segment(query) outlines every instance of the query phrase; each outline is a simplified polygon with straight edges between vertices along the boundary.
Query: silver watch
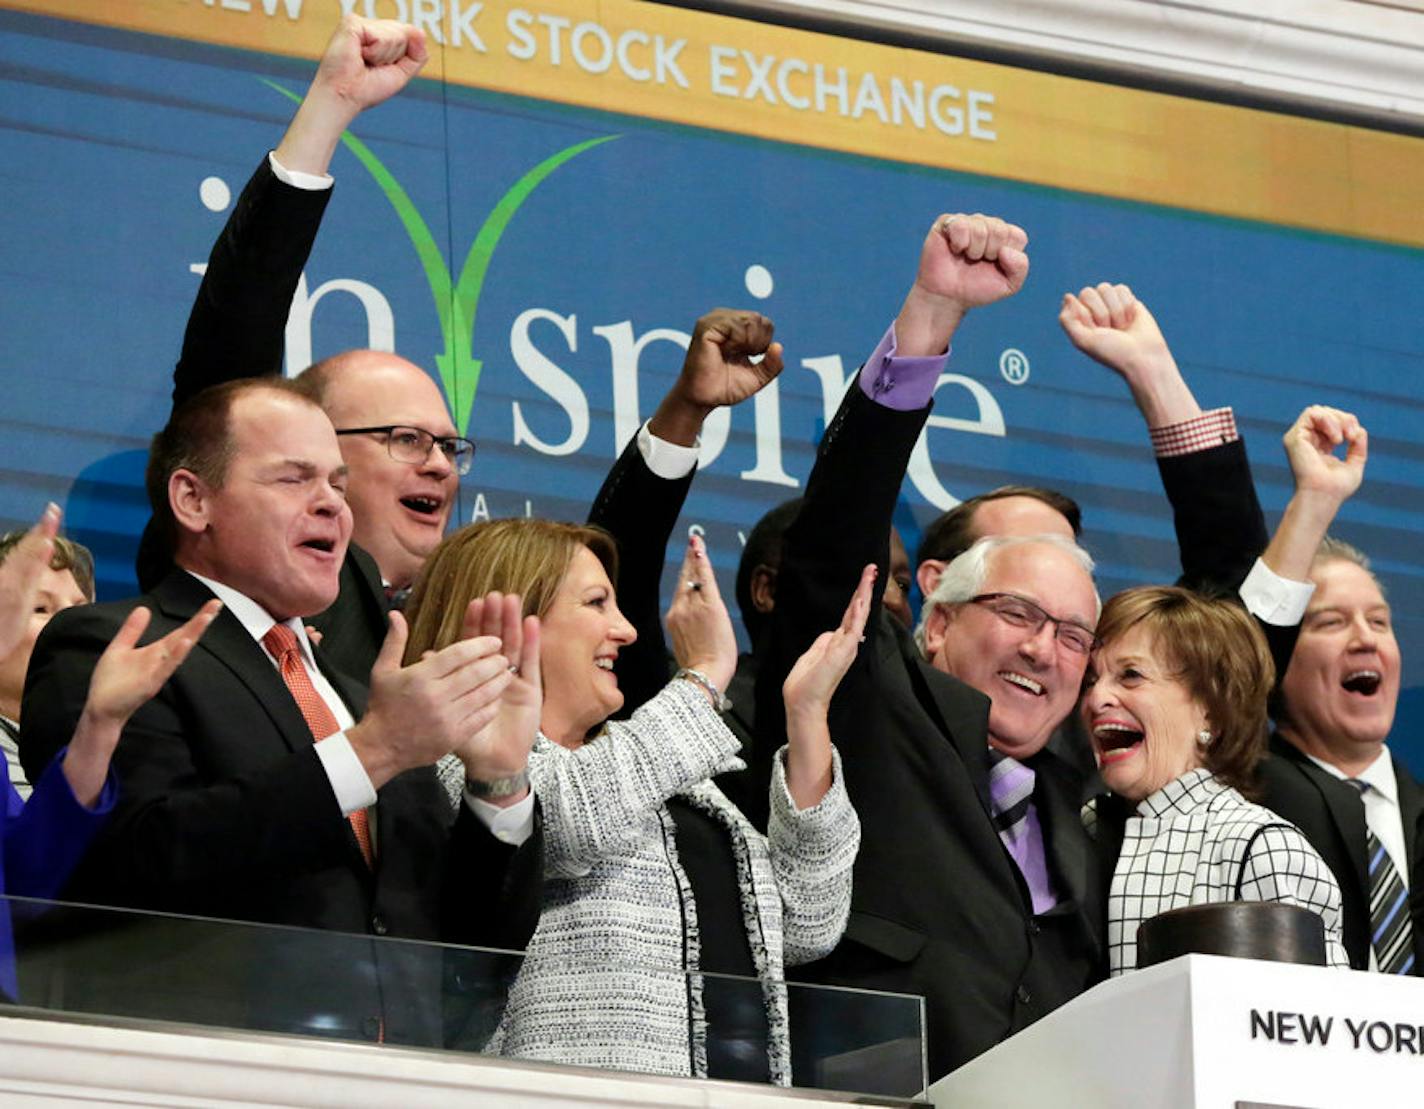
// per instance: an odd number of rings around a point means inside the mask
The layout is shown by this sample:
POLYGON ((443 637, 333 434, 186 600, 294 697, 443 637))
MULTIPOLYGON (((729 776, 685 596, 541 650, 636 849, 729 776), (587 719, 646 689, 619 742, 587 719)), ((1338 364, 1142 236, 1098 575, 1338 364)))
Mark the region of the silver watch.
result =
POLYGON ((465 787, 472 796, 482 799, 496 799, 508 797, 520 792, 529 786, 529 778, 527 769, 522 769, 517 773, 507 777, 490 781, 482 781, 466 777, 465 787))

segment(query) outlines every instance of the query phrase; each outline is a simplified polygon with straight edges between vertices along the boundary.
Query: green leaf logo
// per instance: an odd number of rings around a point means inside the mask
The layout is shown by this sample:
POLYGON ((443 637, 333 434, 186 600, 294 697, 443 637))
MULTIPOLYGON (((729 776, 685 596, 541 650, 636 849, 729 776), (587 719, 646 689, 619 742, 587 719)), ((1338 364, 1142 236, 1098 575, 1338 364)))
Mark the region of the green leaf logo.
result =
MULTIPOLYGON (((524 174, 500 199, 481 226, 465 258, 458 280, 452 287, 450 273, 436 240, 406 191, 364 142, 347 131, 340 139, 373 177, 400 219, 419 257, 436 307, 445 348, 435 359, 445 394, 461 434, 466 434, 483 363, 473 355, 472 345, 479 298, 492 257, 505 230, 523 203, 550 174, 583 152, 622 136, 613 135, 587 140, 555 153, 524 174)), ((265 85, 298 104, 302 98, 267 78, 259 78, 265 85)))

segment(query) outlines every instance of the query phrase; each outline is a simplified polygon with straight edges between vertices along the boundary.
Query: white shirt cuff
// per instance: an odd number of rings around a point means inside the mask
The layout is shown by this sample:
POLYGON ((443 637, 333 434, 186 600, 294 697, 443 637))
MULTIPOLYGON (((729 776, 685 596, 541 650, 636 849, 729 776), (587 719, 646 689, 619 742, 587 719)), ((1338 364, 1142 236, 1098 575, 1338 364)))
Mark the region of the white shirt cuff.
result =
POLYGON ((507 807, 502 808, 472 795, 467 789, 464 794, 465 803, 474 815, 500 842, 514 846, 522 845, 533 833, 535 814, 534 794, 532 788, 525 798, 507 807))
POLYGON ((306 191, 322 191, 330 189, 335 181, 329 174, 316 175, 287 169, 275 158, 275 152, 269 152, 268 158, 270 167, 275 177, 289 186, 306 191))
POLYGON ((697 464, 700 451, 700 440, 691 447, 671 443, 654 436, 645 421, 636 437, 639 451, 648 467, 657 477, 667 480, 678 480, 690 474, 697 464))
POLYGON ((1301 622, 1316 587, 1313 582, 1298 582, 1278 576, 1259 557, 1239 590, 1239 594, 1248 611, 1266 623, 1278 626, 1290 626, 1301 622))
POLYGON ((325 771, 343 815, 366 809, 377 802, 377 794, 363 766, 344 733, 338 732, 316 743, 315 751, 325 771))

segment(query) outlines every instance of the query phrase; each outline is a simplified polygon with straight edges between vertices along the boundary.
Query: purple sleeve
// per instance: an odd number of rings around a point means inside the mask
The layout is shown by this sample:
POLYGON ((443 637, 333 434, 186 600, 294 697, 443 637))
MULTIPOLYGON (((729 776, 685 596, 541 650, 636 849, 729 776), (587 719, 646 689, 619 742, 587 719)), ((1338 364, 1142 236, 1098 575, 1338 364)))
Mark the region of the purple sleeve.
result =
POLYGON ((900 411, 911 411, 923 408, 932 400, 939 376, 947 365, 950 352, 938 356, 920 357, 897 357, 895 332, 893 322, 859 373, 860 387, 868 398, 885 407, 900 411))
MULTIPOLYGON (((37 782, 29 802, 16 811, 10 798, 4 830, 4 893, 27 897, 49 898, 57 894, 93 838, 113 810, 118 788, 111 773, 93 809, 84 807, 75 796, 61 769, 66 747, 58 753, 37 782)), ((5 787, 14 792, 6 780, 5 787)))

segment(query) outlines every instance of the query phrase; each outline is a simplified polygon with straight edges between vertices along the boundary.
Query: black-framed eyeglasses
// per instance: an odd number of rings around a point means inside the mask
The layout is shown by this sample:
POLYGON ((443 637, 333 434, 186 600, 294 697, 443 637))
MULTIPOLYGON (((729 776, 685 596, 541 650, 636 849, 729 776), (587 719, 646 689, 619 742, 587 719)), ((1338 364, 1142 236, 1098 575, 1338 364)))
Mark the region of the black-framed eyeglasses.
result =
POLYGON ((356 428, 336 429, 336 435, 381 434, 385 436, 389 455, 395 460, 414 465, 423 464, 437 445, 456 473, 462 476, 471 470, 476 444, 467 438, 456 436, 440 437, 422 429, 403 425, 387 425, 356 428))
POLYGON ((975 596, 967 602, 987 608, 1003 621, 1013 627, 1029 629, 1036 635, 1047 623, 1053 623, 1056 642, 1074 653, 1089 655, 1099 643, 1093 630, 1078 622, 1052 616, 1032 601, 1011 593, 992 592, 975 596))

